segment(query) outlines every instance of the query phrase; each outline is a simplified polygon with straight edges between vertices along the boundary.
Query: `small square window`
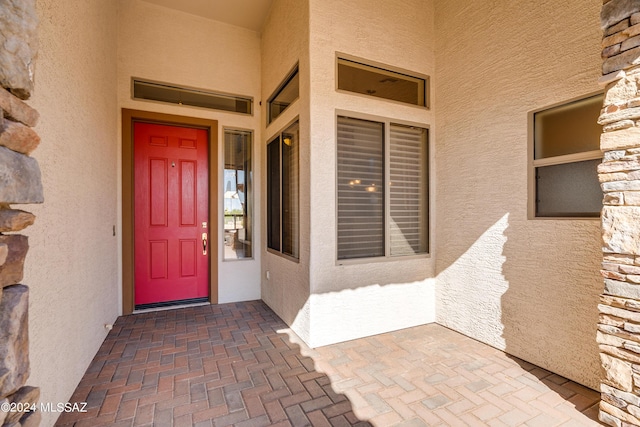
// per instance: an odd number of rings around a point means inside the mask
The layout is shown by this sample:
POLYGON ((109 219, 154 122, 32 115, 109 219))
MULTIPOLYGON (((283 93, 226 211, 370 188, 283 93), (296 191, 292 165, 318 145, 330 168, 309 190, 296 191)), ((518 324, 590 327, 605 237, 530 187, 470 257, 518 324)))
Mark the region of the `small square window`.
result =
POLYGON ((597 122, 603 102, 603 95, 600 94, 546 109, 533 113, 533 160, 532 164, 535 190, 534 195, 535 217, 598 217, 602 207, 602 195, 597 174, 597 166, 601 161, 602 156, 599 145, 602 128, 597 122))

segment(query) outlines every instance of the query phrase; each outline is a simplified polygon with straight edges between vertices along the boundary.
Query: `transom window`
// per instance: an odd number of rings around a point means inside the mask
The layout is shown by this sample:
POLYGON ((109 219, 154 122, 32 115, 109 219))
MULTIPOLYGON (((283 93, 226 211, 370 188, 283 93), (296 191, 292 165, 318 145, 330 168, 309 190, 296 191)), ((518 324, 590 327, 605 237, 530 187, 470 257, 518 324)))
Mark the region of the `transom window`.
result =
POLYGON ((219 93, 204 89, 189 88, 171 84, 147 81, 134 78, 132 81, 132 91, 133 99, 140 99, 156 101, 180 105, 184 105, 251 115, 253 114, 253 101, 251 97, 219 93))
POLYGON ((400 102, 425 107, 429 106, 427 93, 428 85, 428 78, 409 73, 399 72, 369 64, 363 61, 359 61, 338 57, 337 62, 337 89, 400 102))
POLYGON ((298 65, 287 76, 271 97, 268 100, 267 106, 268 112, 268 124, 269 124, 284 112, 299 96, 299 80, 298 65))
POLYGON ((337 256, 339 260, 366 258, 405 256, 428 253, 428 185, 428 129, 383 121, 375 121, 339 116, 337 132, 337 205, 338 241, 337 256))

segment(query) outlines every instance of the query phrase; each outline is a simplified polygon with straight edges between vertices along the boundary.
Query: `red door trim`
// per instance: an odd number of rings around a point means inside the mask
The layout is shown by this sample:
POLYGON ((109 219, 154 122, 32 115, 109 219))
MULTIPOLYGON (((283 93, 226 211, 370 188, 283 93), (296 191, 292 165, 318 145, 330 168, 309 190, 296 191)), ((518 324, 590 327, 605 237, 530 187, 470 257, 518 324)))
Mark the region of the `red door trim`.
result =
MULTIPOLYGON (((209 242, 218 242, 218 230, 217 223, 218 209, 216 205, 218 188, 217 160, 218 154, 218 121, 128 109, 122 109, 122 262, 123 270, 122 293, 122 304, 123 314, 131 314, 134 309, 134 207, 134 200, 133 123, 140 122, 176 125, 184 127, 193 127, 207 130, 209 146, 208 154, 209 168, 209 215, 210 219, 209 236, 209 242)), ((209 265, 209 299, 212 304, 216 304, 218 300, 217 270, 218 250, 218 244, 208 244, 210 250, 209 265)))

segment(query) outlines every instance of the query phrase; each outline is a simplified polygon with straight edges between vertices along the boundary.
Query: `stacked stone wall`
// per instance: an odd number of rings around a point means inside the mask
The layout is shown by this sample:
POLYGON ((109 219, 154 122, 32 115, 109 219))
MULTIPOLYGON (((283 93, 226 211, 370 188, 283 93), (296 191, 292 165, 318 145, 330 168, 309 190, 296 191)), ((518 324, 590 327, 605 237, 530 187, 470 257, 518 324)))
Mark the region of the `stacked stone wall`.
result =
POLYGON ((43 194, 40 172, 37 161, 29 155, 40 144, 40 139, 33 129, 38 120, 38 113, 25 102, 31 95, 34 84, 34 62, 37 50, 37 19, 35 11, 35 0, 0 0, 0 167, 0 426, 21 427, 32 427, 40 424, 40 412, 35 410, 39 397, 39 388, 26 385, 29 375, 28 302, 29 288, 22 283, 25 259, 28 249, 28 238, 18 233, 36 220, 31 213, 12 208, 12 204, 43 203, 43 194))
POLYGON ((597 336, 603 370, 599 419, 605 424, 618 427, 629 426, 640 426, 640 0, 604 0, 601 12, 603 75, 600 81, 605 87, 605 99, 599 122, 603 127, 601 142, 603 161, 597 169, 604 197, 602 215, 603 257, 602 270, 604 289, 599 306, 600 315, 597 336))

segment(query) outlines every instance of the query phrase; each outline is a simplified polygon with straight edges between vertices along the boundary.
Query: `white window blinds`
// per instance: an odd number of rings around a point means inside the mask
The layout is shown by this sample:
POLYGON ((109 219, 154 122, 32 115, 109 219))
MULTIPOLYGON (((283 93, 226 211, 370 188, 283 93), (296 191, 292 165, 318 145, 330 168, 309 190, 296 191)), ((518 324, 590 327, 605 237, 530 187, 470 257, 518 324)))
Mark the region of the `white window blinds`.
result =
POLYGON ((385 145, 385 123, 338 116, 337 135, 338 250, 337 255, 340 260, 359 258, 414 255, 428 252, 428 129, 387 123, 389 128, 387 145, 385 145))
POLYGON ((389 171, 390 177, 389 184, 390 200, 389 204, 390 220, 390 254, 394 256, 424 253, 428 251, 427 242, 427 208, 428 192, 427 169, 427 129, 391 124, 390 129, 389 171))
POLYGON ((338 117, 338 218, 338 259, 349 259, 381 256, 385 256, 384 206, 384 128, 382 123, 343 117, 338 117))

